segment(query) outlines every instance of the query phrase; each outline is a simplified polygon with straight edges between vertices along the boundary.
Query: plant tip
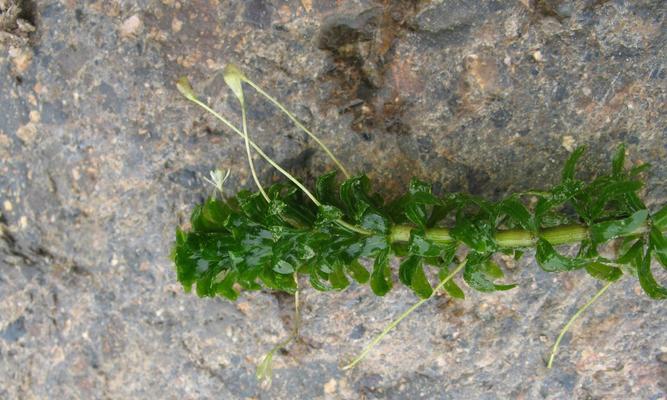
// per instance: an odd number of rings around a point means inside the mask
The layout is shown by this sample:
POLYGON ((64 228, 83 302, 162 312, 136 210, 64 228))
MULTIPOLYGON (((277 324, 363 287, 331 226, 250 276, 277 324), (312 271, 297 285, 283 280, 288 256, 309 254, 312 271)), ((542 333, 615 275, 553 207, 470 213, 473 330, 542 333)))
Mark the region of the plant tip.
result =
POLYGON ((185 97, 191 100, 195 99, 196 97, 194 93, 194 91, 187 77, 183 76, 177 80, 176 86, 179 92, 185 97))
POLYGON ((242 86, 242 81, 246 80, 244 75, 242 71, 237 67, 233 64, 228 64, 223 71, 223 77, 226 83, 234 93, 241 103, 242 105, 244 102, 244 98, 242 86))

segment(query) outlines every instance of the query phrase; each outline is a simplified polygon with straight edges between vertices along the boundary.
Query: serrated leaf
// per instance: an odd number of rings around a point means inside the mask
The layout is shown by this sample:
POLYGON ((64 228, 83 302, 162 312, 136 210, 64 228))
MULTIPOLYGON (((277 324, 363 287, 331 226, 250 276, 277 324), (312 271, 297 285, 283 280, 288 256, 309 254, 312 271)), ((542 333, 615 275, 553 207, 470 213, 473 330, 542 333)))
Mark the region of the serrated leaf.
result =
POLYGON ((337 290, 341 290, 347 288, 349 285, 349 281, 345 275, 343 269, 343 265, 340 261, 333 264, 333 270, 331 274, 329 274, 329 280, 333 288, 337 290))
POLYGON ((638 258, 636 265, 637 269, 638 277, 641 287, 648 296, 653 299, 667 299, 667 288, 664 287, 658 284, 651 271, 651 250, 648 248, 643 258, 638 258))
POLYGON ((424 233, 414 229, 411 233, 409 244, 409 254, 421 256, 426 257, 435 257, 440 255, 443 253, 443 249, 438 245, 429 240, 424 237, 424 233))
POLYGON ((510 221, 523 228, 529 230, 534 230, 532 222, 533 222, 530 214, 524 205, 520 201, 515 198, 509 198, 502 201, 498 209, 498 214, 505 214, 510 217, 510 221))
POLYGON ((319 268, 316 264, 312 264, 309 269, 309 281, 312 287, 320 291, 329 291, 334 288, 325 283, 325 281, 328 281, 328 274, 324 274, 319 268))
POLYGON ((454 238, 464 243, 472 249, 480 253, 488 253, 496 250, 497 248, 493 234, 493 227, 488 221, 482 220, 473 220, 459 216, 458 217, 455 225, 450 231, 450 235, 454 238))
POLYGON ((650 169, 652 164, 648 163, 644 163, 639 165, 638 165, 631 168, 628 175, 633 176, 633 177, 638 175, 650 169))
POLYGON ((595 224, 590 227, 590 236, 594 244, 601 243, 614 238, 632 233, 641 227, 645 222, 648 216, 648 211, 644 209, 645 210, 639 210, 629 217, 621 220, 607 221, 595 224))
POLYGON ((363 228, 380 234, 388 234, 390 226, 390 222, 382 215, 372 212, 367 212, 362 216, 361 221, 359 225, 363 228))
POLYGON ((340 196, 343 203, 349 214, 353 218, 355 222, 358 222, 360 218, 370 206, 370 200, 366 194, 364 189, 368 184, 368 178, 362 175, 362 176, 351 177, 342 183, 340 189, 340 196))
POLYGON ((432 288, 425 275, 423 268, 422 257, 416 256, 408 256, 400 263, 399 270, 399 278, 401 282, 412 289, 419 297, 424 298, 430 297, 432 293, 432 288))
POLYGON ((360 264, 357 260, 353 260, 345 267, 354 280, 361 284, 365 284, 369 280, 370 276, 369 272, 367 271, 365 267, 360 264))
POLYGON ((651 218, 654 226, 661 231, 663 231, 667 230, 667 206, 664 206, 664 207, 652 215, 651 218))
POLYGON ((410 286, 412 280, 412 276, 416 267, 421 261, 421 257, 417 256, 409 256, 402 260, 399 266, 399 279, 405 286, 410 286))
POLYGON ((660 263, 663 267, 667 268, 667 239, 661 231, 655 226, 653 226, 649 234, 649 247, 660 263))
POLYGON ((327 204, 323 204, 318 207, 318 213, 316 223, 317 225, 321 225, 334 222, 342 218, 343 214, 342 210, 341 210, 336 207, 327 204))
POLYGON ((622 275, 622 271, 618 268, 611 266, 598 262, 591 262, 585 266, 586 271, 593 277, 597 279, 608 281, 615 281, 619 279, 622 275))
POLYGON ((625 146, 622 144, 620 144, 617 149, 612 159, 612 175, 622 175, 624 171, 625 155, 625 146))
POLYGON ((392 286, 391 271, 389 267, 389 249, 386 249, 379 252, 376 257, 370 279, 371 290, 378 296, 383 296, 390 290, 392 286))
POLYGON ((319 177, 316 182, 315 189, 316 195, 319 200, 324 204, 340 208, 340 202, 338 197, 338 193, 336 187, 336 181, 337 171, 332 171, 319 177))
POLYGON ((427 214, 426 209, 424 205, 415 203, 411 198, 405 205, 404 208, 406 217, 412 222, 421 228, 425 228, 427 220, 427 214))
MULTIPOLYGON (((460 299, 464 299, 465 295, 462 289, 457 285, 453 279, 449 279, 444 285, 443 288, 448 294, 454 298, 460 299)), ((447 277, 451 273, 451 269, 447 268, 448 267, 444 267, 440 269, 438 276, 441 281, 447 277)))
POLYGON ((584 266, 586 262, 580 259, 566 257, 558 254, 551 244, 543 238, 539 238, 537 243, 536 252, 536 260, 542 269, 548 272, 561 272, 568 271, 580 268, 584 266))
POLYGON ((276 264, 273 265, 272 269, 276 272, 280 274, 290 274, 294 272, 295 271, 295 267, 290 263, 286 261, 282 260, 278 260, 276 264))
POLYGON ((564 166, 562 176, 562 181, 574 180, 575 171, 577 162, 586 150, 585 146, 580 146, 573 151, 567 160, 564 166))
POLYGON ((473 289, 483 292, 488 292, 509 290, 517 286, 515 284, 505 285, 493 283, 493 279, 501 277, 502 273, 497 265, 488 259, 489 255, 485 255, 476 253, 468 254, 467 262, 463 273, 463 277, 466 283, 473 289))

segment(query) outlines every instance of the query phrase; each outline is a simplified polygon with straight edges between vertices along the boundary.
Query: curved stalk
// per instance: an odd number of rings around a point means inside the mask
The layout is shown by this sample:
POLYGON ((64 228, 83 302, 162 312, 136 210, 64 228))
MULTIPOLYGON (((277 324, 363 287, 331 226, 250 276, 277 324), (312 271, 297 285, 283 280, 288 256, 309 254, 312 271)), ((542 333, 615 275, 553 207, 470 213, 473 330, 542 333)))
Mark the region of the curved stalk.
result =
POLYGON ((577 318, 605 292, 615 281, 610 281, 601 289, 583 306, 573 315, 563 328, 560 333, 552 349, 550 357, 548 361, 547 368, 551 368, 556 355, 558 351, 559 345, 566 332, 570 329, 571 326, 577 318))
POLYGON ((450 280, 466 266, 466 260, 464 260, 447 276, 442 280, 429 297, 420 300, 403 313, 396 319, 389 324, 383 331, 372 340, 356 358, 346 365, 341 368, 345 370, 352 368, 366 357, 369 352, 394 328, 404 319, 419 307, 431 298, 450 280))
POLYGON ((244 135, 246 151, 250 169, 253 178, 259 190, 268 204, 270 200, 267 194, 263 188, 260 182, 255 169, 254 164, 250 150, 249 140, 249 136, 247 130, 247 122, 246 111, 244 102, 241 103, 242 115, 242 127, 244 135))
POLYGON ((251 80, 244 76, 241 79, 255 89, 259 93, 266 98, 284 113, 298 127, 311 137, 324 151, 344 174, 347 179, 351 176, 346 169, 325 144, 314 134, 309 130, 290 112, 278 101, 263 90, 251 80))
MULTIPOLYGON (((180 93, 189 100, 211 114, 217 119, 224 123, 230 129, 245 140, 257 153, 299 188, 318 208, 321 204, 313 194, 298 180, 262 151, 262 149, 256 144, 245 134, 218 113, 212 109, 205 103, 198 99, 195 94, 186 78, 181 78, 177 83, 177 87, 180 93)), ((351 224, 339 218, 336 223, 348 229, 363 235, 369 235, 373 233, 360 227, 351 224)), ((268 195, 265 197, 268 202, 268 195)))

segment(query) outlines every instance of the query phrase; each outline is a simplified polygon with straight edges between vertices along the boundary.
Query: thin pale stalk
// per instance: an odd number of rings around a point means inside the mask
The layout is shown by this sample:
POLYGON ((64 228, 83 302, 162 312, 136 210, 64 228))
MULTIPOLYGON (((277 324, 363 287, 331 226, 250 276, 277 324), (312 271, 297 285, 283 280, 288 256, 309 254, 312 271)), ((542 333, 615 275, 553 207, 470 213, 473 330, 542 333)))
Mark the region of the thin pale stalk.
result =
POLYGON ((314 134, 309 130, 289 111, 278 101, 267 93, 257 85, 246 77, 245 76, 241 79, 247 83, 263 96, 266 98, 284 113, 285 113, 292 122, 312 138, 325 152, 344 174, 347 179, 351 176, 346 169, 325 144, 314 134))
POLYGON ((565 334, 577 318, 590 306, 603 294, 607 291, 607 290, 615 281, 610 281, 601 289, 583 306, 574 314, 563 328, 560 333, 553 347, 547 366, 547 368, 551 368, 559 347, 561 341, 565 334))
MULTIPOLYGON (((223 117, 197 98, 191 95, 190 96, 186 96, 186 98, 199 106, 229 127, 233 131, 244 139, 247 139, 247 143, 263 158, 299 188, 315 204, 319 207, 321 204, 309 190, 299 181, 275 162, 262 151, 260 147, 251 140, 241 131, 223 117)), ((337 223, 346 228, 363 235, 370 235, 372 232, 357 226, 350 224, 340 218, 337 223)))
POLYGON ((250 150, 249 135, 247 129, 247 121, 246 110, 244 102, 241 102, 242 120, 242 126, 247 156, 252 176, 258 188, 265 200, 266 200, 269 204, 270 200, 267 194, 263 188, 260 182, 255 169, 254 164, 250 150))
MULTIPOLYGON (((310 191, 293 176, 274 161, 267 155, 263 151, 260 147, 248 138, 248 142, 255 151, 271 165, 275 168, 298 187, 301 190, 319 207, 321 204, 310 191)), ((223 117, 197 98, 195 97, 186 97, 191 101, 210 113, 216 118, 226 125, 238 135, 245 139, 245 135, 242 132, 223 117)))
POLYGON ((293 341, 297 339, 299 335, 301 317, 300 312, 299 287, 297 272, 296 271, 293 275, 296 287, 294 296, 295 300, 294 327, 290 336, 276 345, 266 354, 256 371, 256 376, 259 381, 265 382, 267 386, 270 385, 272 377, 272 367, 273 357, 278 350, 285 347, 293 341))
POLYGON ((430 296, 419 301, 412 306, 393 321, 377 336, 371 342, 353 361, 341 368, 345 370, 352 368, 366 357, 369 352, 394 328, 404 319, 415 310, 435 295, 435 293, 439 290, 460 271, 466 266, 466 260, 464 260, 447 276, 441 281, 439 285, 435 288, 430 296))

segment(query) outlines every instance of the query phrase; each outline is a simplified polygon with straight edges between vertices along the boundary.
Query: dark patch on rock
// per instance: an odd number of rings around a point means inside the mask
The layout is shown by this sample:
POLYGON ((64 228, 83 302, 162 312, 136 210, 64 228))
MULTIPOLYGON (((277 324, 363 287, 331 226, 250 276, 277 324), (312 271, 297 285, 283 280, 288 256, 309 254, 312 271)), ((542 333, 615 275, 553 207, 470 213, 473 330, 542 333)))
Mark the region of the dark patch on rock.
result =
POLYGON ((359 324, 354 327, 350 333, 348 337, 354 340, 362 338, 364 334, 366 331, 366 329, 363 324, 359 324))
POLYGON ((25 321, 25 317, 21 316, 7 326, 0 332, 0 337, 6 341, 11 342, 15 342, 17 341, 26 334, 25 321))
POLYGON ((198 176, 196 171, 186 167, 180 169, 169 174, 169 179, 170 181, 188 189, 194 189, 200 187, 201 182, 198 176))
POLYGON ((264 29, 269 27, 271 23, 272 13, 272 6, 270 2, 266 0, 249 0, 245 2, 244 11, 244 19, 260 28, 264 29))
POLYGON ((512 118, 511 112, 505 109, 501 109, 492 113, 491 118, 492 124, 493 122, 494 127, 501 129, 505 128, 508 125, 512 118))

